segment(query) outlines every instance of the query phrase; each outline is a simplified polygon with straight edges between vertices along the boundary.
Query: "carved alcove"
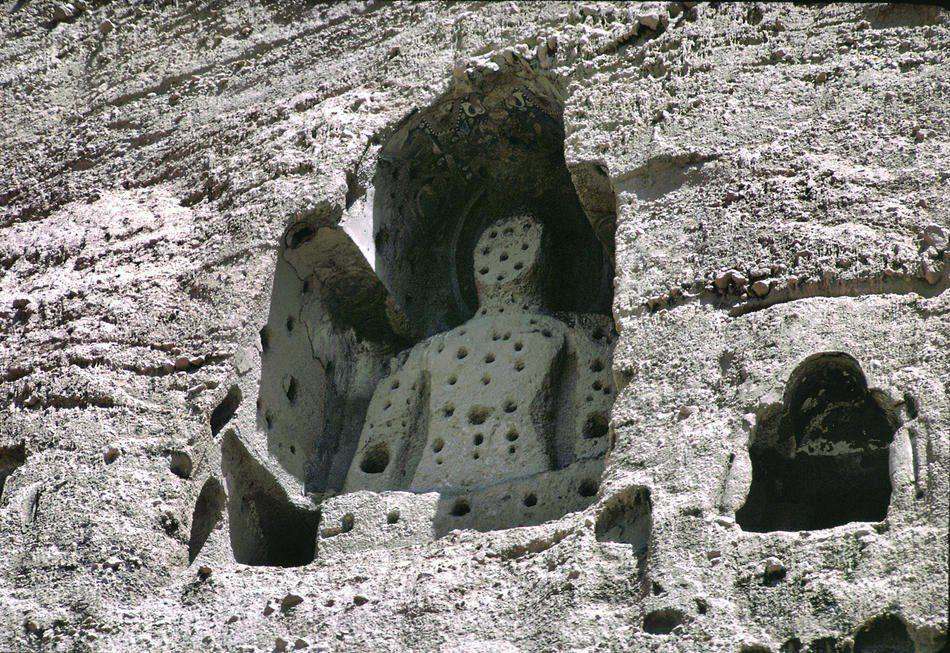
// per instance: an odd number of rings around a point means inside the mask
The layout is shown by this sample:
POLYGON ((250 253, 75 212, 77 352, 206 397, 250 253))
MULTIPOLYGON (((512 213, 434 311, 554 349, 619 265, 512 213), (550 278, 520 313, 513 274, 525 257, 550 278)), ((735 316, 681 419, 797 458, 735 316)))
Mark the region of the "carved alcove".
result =
POLYGON ((736 513, 737 522, 744 530, 757 532, 813 530, 828 528, 856 521, 871 522, 882 521, 886 516, 890 499, 889 448, 899 424, 897 416, 887 408, 881 393, 870 389, 859 363, 850 355, 834 352, 813 355, 803 362, 791 373, 781 405, 771 406, 759 419, 759 424, 750 442, 749 452, 752 465, 752 483, 745 503, 736 513))
MULTIPOLYGON (((285 232, 276 263, 268 317, 259 334, 260 372, 253 416, 222 435, 222 460, 232 552, 239 563, 296 566, 314 559, 318 513, 324 512, 320 528, 329 533, 355 532, 364 526, 347 513, 339 524, 328 523, 326 498, 360 489, 440 492, 426 528, 437 535, 453 528, 491 529, 539 523, 582 508, 595 500, 604 463, 614 386, 611 374, 614 199, 607 177, 597 166, 566 167, 561 91, 552 79, 498 75, 475 89, 454 88, 429 108, 409 117, 380 148, 373 175, 349 174, 353 192, 342 218, 297 223, 285 232), (492 223, 519 213, 538 225, 540 316, 523 315, 524 325, 485 322, 479 342, 461 326, 478 314, 475 247, 492 223), (495 406, 458 405, 457 423, 438 432, 425 426, 453 411, 447 383, 434 390, 434 380, 452 376, 472 384, 460 397, 498 387, 508 388, 495 406), (459 468, 476 480, 488 470, 500 477, 487 487, 441 486, 436 476, 393 479, 392 472, 410 462, 459 468), (398 424, 382 419, 378 426, 420 433, 414 442, 370 442, 374 414, 397 401, 413 410, 398 424), (453 371, 433 360, 412 367, 457 329, 453 343, 473 353, 467 361, 453 357, 453 371), (551 351, 539 368, 539 388, 529 401, 519 396, 536 348, 551 351), (534 476, 526 483, 521 452, 533 451, 534 476), (516 407, 524 422, 519 433, 510 422, 516 407), (523 375, 506 378, 501 366, 523 375)), ((382 523, 391 525, 392 509, 378 515, 382 523)))
POLYGON ((452 91, 426 110, 410 117, 382 147, 371 191, 375 271, 400 310, 404 332, 419 343, 398 360, 373 397, 344 490, 440 492, 432 517, 436 535, 458 527, 485 530, 540 523, 584 507, 595 500, 602 470, 614 389, 610 363, 614 332, 610 314, 613 280, 614 196, 605 174, 593 165, 569 170, 564 158, 563 105, 558 85, 549 78, 501 75, 483 80, 477 89, 452 91), (529 274, 538 276, 527 298, 518 294, 526 288, 505 287, 507 305, 483 295, 487 283, 529 274))

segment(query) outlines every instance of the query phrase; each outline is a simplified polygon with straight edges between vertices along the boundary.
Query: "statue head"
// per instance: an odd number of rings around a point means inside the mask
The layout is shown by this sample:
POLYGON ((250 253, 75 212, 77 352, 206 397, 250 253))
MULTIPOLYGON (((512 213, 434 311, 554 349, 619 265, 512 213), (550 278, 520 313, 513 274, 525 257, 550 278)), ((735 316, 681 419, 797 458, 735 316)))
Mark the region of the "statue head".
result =
POLYGON ((543 226, 529 214, 520 214, 499 220, 486 227, 477 241, 473 255, 475 283, 480 307, 511 303, 530 304, 540 304, 542 279, 542 238, 543 226))

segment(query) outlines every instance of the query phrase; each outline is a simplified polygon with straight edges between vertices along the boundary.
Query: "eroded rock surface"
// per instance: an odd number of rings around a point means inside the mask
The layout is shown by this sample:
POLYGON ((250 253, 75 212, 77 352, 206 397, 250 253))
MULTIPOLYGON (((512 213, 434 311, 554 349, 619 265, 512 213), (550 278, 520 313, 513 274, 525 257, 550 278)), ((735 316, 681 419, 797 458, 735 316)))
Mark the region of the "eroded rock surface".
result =
POLYGON ((8 1, 0 9, 0 575, 0 650, 323 651, 943 651, 947 645, 950 322, 950 196, 948 162, 950 15, 935 5, 604 2, 99 3, 8 1), (551 242, 543 301, 513 317, 506 303, 479 306, 478 239, 492 221, 529 211, 551 242), (533 355, 513 377, 490 368, 518 362, 517 342, 533 355), (384 433, 378 428, 387 400, 405 416, 384 433), (453 374, 472 391, 458 392, 443 382, 453 374))

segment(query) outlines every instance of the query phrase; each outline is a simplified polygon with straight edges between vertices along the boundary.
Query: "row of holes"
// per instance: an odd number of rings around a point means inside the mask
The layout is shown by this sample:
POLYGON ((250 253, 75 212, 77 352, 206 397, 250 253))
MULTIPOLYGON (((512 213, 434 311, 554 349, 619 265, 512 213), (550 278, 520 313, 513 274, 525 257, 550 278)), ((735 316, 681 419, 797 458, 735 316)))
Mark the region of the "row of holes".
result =
MULTIPOLYGON (((450 511, 451 516, 461 517, 471 512, 471 505, 468 499, 462 498, 457 498, 450 511)), ((595 496, 599 487, 598 482, 588 479, 581 483, 578 489, 578 494, 585 498, 590 498, 595 496)), ((538 501, 536 493, 530 492, 522 498, 522 504, 526 507, 531 508, 537 505, 538 501)))

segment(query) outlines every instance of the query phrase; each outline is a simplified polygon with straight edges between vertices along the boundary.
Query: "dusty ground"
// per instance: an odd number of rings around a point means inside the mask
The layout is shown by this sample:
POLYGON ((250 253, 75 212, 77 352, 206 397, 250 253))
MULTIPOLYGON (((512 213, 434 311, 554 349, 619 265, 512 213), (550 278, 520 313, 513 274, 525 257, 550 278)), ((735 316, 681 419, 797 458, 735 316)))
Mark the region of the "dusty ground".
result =
POLYGON ((0 473, 0 650, 142 650, 723 651, 946 651, 950 341, 948 156, 950 16, 933 6, 614 3, 108 3, 6 1, 0 9, 0 473), (494 532, 459 531, 403 547, 318 552, 312 564, 287 569, 234 563, 223 522, 197 561, 188 565, 194 505, 208 478, 221 476, 221 433, 212 433, 211 414, 233 384, 256 384, 259 330, 267 318, 281 237, 293 223, 336 225, 373 176, 381 146, 409 115, 507 65, 556 79, 562 87, 567 165, 604 169, 616 202, 616 273, 613 315, 619 334, 612 367, 618 385, 606 471, 593 506, 541 526, 494 532), (885 520, 800 532, 748 532, 734 521, 750 485, 749 433, 782 397, 801 362, 820 352, 848 353, 898 425, 889 448, 890 503, 885 520), (631 546, 598 536, 597 523, 626 499, 646 491, 653 509, 650 551, 643 570, 631 546))

